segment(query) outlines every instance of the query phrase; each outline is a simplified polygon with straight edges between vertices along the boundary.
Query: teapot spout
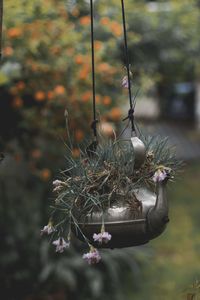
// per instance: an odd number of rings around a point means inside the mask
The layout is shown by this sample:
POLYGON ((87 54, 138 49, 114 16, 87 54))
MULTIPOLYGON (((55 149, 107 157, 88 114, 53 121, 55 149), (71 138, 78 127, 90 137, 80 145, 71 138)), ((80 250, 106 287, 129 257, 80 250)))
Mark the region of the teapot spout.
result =
POLYGON ((167 180, 163 180, 165 181, 159 182, 157 184, 157 196, 155 206, 148 211, 147 218, 147 226, 148 233, 151 239, 152 238, 156 237, 159 235, 163 232, 166 226, 166 225, 169 221, 168 213, 169 209, 168 206, 168 202, 166 192, 166 188, 167 180))

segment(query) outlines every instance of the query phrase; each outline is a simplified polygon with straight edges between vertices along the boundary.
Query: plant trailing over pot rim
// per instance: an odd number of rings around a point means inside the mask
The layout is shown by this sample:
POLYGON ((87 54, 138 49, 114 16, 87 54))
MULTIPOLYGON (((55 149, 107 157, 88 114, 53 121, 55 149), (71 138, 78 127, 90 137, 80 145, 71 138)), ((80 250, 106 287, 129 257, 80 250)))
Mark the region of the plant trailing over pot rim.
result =
MULTIPOLYGON (((129 246, 133 245, 142 244, 154 237, 154 233, 147 227, 152 224, 147 224, 148 214, 155 205, 159 186, 164 186, 168 179, 172 180, 180 163, 176 158, 173 148, 168 147, 167 138, 153 137, 140 135, 141 140, 144 142, 146 149, 146 157, 144 162, 139 169, 134 167, 137 158, 134 154, 134 149, 131 142, 126 140, 105 141, 98 145, 92 156, 88 156, 87 152, 80 149, 80 157, 75 159, 72 151, 69 147, 66 158, 67 162, 67 169, 61 172, 61 177, 53 182, 53 190, 56 195, 55 203, 52 208, 52 216, 50 219, 49 224, 45 226, 41 232, 43 234, 56 234, 59 238, 52 243, 56 246, 56 252, 63 252, 64 249, 70 246, 71 235, 73 231, 77 237, 89 245, 90 251, 84 258, 90 263, 99 262, 100 258, 99 252, 96 248, 108 247, 108 248, 129 246), (146 197, 149 198, 147 203, 142 200, 146 197), (137 224, 144 220, 145 224, 137 224), (125 242, 123 239, 125 235, 125 242)), ((155 236, 160 234, 164 229, 166 221, 156 229, 155 236)))

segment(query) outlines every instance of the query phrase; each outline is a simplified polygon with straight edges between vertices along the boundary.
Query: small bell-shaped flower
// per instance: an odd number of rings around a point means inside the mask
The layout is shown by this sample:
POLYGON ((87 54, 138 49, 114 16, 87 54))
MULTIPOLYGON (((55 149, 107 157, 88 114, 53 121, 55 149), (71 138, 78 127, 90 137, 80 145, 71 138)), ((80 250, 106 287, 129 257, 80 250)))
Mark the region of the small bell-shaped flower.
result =
POLYGON ((44 228, 40 231, 42 236, 44 234, 45 234, 49 235, 53 232, 57 230, 53 227, 53 225, 51 221, 49 221, 49 223, 43 227, 44 228))
POLYGON ((53 192, 57 192, 61 190, 64 184, 64 182, 60 180, 57 179, 53 181, 53 192))
POLYGON ((105 229, 104 225, 102 225, 101 232, 98 234, 94 233, 93 236, 94 241, 100 243, 98 244, 107 243, 111 240, 112 237, 110 233, 109 235, 109 233, 105 231, 105 229))
POLYGON ((169 177, 169 176, 171 169, 163 166, 159 166, 155 172, 152 178, 154 182, 160 182, 164 180, 168 177, 169 177))
POLYGON ((53 242, 52 244, 56 246, 56 252, 63 253, 64 251, 64 249, 69 248, 70 244, 70 243, 65 241, 63 237, 59 237, 57 240, 53 241, 53 242))
POLYGON ((101 257, 97 249, 91 246, 90 245, 90 250, 87 254, 86 252, 83 256, 83 259, 88 262, 89 265, 99 263, 101 259, 101 257))

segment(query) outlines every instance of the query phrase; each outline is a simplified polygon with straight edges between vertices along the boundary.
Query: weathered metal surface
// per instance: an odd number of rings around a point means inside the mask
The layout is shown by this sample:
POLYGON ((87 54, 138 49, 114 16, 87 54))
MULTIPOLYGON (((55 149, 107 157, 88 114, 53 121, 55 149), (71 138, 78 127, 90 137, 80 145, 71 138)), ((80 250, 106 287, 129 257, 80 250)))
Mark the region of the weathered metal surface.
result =
MULTIPOLYGON (((156 193, 144 187, 142 187, 134 191, 136 197, 142 204, 142 211, 135 212, 130 205, 123 201, 117 203, 106 210, 103 216, 101 212, 94 212, 88 215, 83 220, 80 216, 79 222, 79 226, 82 232, 89 240, 92 245, 99 248, 120 248, 140 245, 145 243, 161 234, 164 230, 168 221, 168 206, 166 194, 166 181, 158 183, 156 193), (94 243, 92 234, 101 232, 102 220, 104 220, 105 228, 112 236, 112 238, 107 244, 99 245, 98 243, 94 243)), ((80 240, 84 240, 82 234, 74 229, 73 230, 80 240)))
POLYGON ((134 165, 135 169, 139 169, 141 167, 145 160, 146 156, 146 148, 144 144, 139 138, 135 136, 136 137, 131 137, 131 142, 133 146, 135 159, 135 163, 134 165))

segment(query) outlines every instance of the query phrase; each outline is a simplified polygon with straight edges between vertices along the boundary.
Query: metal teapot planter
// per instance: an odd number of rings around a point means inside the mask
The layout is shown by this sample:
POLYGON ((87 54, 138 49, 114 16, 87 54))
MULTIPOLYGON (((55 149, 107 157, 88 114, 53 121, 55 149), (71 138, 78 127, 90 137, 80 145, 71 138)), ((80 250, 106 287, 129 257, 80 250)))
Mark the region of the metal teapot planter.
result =
POLYGON ((78 239, 88 244, 90 251, 85 258, 98 260, 99 258, 96 248, 120 248, 143 245, 160 235, 165 229, 169 220, 168 215, 168 203, 166 193, 168 179, 173 177, 175 169, 178 164, 167 146, 163 147, 166 141, 159 138, 154 141, 150 136, 150 145, 147 139, 142 138, 145 142, 147 149, 143 146, 143 142, 138 138, 134 138, 134 144, 132 137, 128 147, 122 142, 99 144, 93 156, 89 158, 86 152, 83 157, 80 156, 79 160, 74 160, 69 154, 68 162, 72 164, 62 175, 62 180, 56 180, 53 182, 54 190, 57 194, 53 214, 48 225, 43 228, 42 233, 50 233, 55 232, 59 239, 53 242, 56 247, 56 251, 62 252, 70 242, 72 231, 78 239), (64 241, 67 237, 68 241, 64 241))
MULTIPOLYGON (((166 187, 167 181, 158 183, 157 188, 157 192, 155 193, 144 187, 140 188, 135 191, 136 196, 142 204, 142 212, 136 217, 134 212, 132 212, 129 206, 122 203, 118 203, 107 209, 104 215, 104 222, 106 230, 112 235, 112 239, 106 244, 101 245, 93 242, 93 233, 100 232, 102 224, 102 213, 98 212, 94 212, 85 217, 83 221, 79 220, 79 226, 82 232, 95 247, 118 248, 142 245, 157 237, 163 232, 169 220, 168 215, 168 203, 166 195, 166 187)), ((79 232, 77 236, 80 239, 84 241, 81 233, 79 232)))
MULTIPOLYGON (((149 188, 143 186, 134 190, 134 195, 140 204, 140 207, 137 213, 132 209, 128 202, 123 199, 117 201, 104 211, 95 211, 83 217, 79 217, 78 214, 82 212, 77 212, 77 217, 78 221, 79 230, 73 230, 76 235, 80 240, 85 241, 85 237, 89 240, 92 245, 97 248, 118 248, 134 246, 145 244, 150 240, 157 237, 164 231, 169 220, 168 215, 168 204, 166 192, 166 187, 168 179, 166 176, 166 179, 157 183, 155 192, 149 188), (104 225, 107 231, 111 234, 112 238, 108 243, 101 244, 94 242, 93 237, 94 233, 100 232, 102 225, 102 218, 104 221, 104 225)), ((138 167, 141 163, 142 149, 140 144, 140 150, 136 149, 136 164, 138 167)))

